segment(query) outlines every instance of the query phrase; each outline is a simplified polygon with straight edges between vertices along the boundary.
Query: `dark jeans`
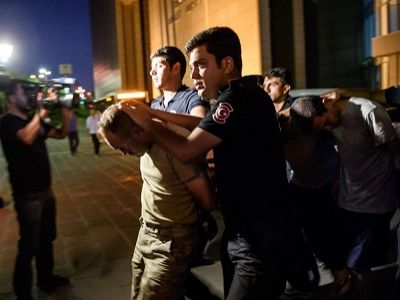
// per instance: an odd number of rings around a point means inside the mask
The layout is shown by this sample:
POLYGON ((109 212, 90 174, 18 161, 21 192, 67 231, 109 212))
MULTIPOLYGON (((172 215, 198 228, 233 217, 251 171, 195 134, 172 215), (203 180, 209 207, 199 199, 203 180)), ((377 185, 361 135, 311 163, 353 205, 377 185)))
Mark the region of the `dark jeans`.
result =
POLYGON ((97 156, 99 153, 100 148, 100 144, 99 139, 98 139, 96 134, 91 134, 92 140, 94 147, 94 151, 97 156))
POLYGON ((77 130, 72 132, 68 132, 69 144, 71 153, 75 153, 79 144, 79 139, 77 130))
POLYGON ((342 255, 338 255, 338 251, 340 243, 339 233, 335 224, 335 214, 336 206, 332 198, 332 190, 333 184, 327 184, 319 188, 313 189, 304 189, 291 182, 290 185, 290 194, 291 198, 296 204, 297 210, 299 211, 301 224, 308 242, 316 256, 329 268, 335 270, 339 269, 345 266, 345 262, 342 255))
POLYGON ((55 210, 55 199, 51 187, 43 192, 35 193, 30 193, 26 195, 14 197, 16 211, 20 229, 20 238, 18 244, 18 252, 14 271, 13 280, 14 289, 17 296, 22 297, 31 294, 32 279, 33 277, 31 263, 34 256, 36 259, 36 266, 38 282, 44 282, 52 273, 54 264, 53 255, 53 247, 52 243, 56 237, 55 210))
POLYGON ((390 238, 390 221, 394 212, 379 214, 358 213, 338 208, 338 219, 339 225, 338 230, 342 233, 343 247, 347 266, 359 270, 368 270, 372 267, 388 263, 387 258, 387 254, 390 238))
POLYGON ((270 219, 248 221, 245 229, 236 229, 227 223, 221 245, 221 262, 223 267, 225 299, 276 300, 283 292, 288 280, 294 287, 305 290, 312 290, 318 286, 319 278, 318 268, 311 250, 306 244, 303 235, 289 212, 270 219))

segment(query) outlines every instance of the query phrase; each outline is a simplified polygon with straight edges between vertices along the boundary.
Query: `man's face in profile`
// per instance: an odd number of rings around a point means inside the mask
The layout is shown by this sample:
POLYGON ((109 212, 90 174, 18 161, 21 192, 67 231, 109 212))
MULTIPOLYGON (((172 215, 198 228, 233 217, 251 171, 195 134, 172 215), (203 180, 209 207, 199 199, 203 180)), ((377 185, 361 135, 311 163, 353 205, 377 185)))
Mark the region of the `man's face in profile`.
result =
POLYGON ((20 111, 24 113, 28 112, 30 109, 27 95, 24 89, 21 84, 18 84, 14 93, 12 96, 14 99, 14 101, 16 108, 20 111))
POLYGON ((283 84, 281 78, 277 77, 265 77, 263 85, 263 87, 265 91, 270 97, 273 102, 279 102, 279 100, 285 101, 284 100, 286 99, 286 95, 288 94, 290 90, 290 86, 288 85, 283 84))
POLYGON ((191 70, 190 76, 194 83, 194 85, 198 92, 198 95, 206 99, 217 99, 219 90, 224 84, 224 74, 223 69, 218 66, 215 56, 209 53, 205 44, 194 49, 190 54, 190 59, 189 63, 191 70))
POLYGON ((154 84, 155 87, 162 90, 169 87, 167 86, 173 82, 174 82, 175 78, 176 75, 172 73, 171 67, 164 57, 155 57, 152 59, 151 66, 150 75, 154 84))

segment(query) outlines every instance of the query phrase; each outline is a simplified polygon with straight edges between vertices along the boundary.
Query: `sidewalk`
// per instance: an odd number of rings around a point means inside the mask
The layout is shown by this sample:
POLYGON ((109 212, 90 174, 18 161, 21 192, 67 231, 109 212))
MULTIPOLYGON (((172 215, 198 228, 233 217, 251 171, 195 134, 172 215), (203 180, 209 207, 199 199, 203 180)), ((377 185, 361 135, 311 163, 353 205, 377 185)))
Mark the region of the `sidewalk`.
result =
MULTIPOLYGON (((48 295, 34 288, 34 296, 39 300, 129 300, 131 275, 130 262, 139 227, 141 181, 138 157, 125 157, 102 143, 99 156, 95 156, 90 137, 81 132, 78 154, 74 156, 69 153, 68 138, 60 141, 48 139, 47 143, 52 166, 53 186, 57 201, 58 237, 55 242, 55 273, 71 278, 72 286, 57 289, 55 293, 48 295)), ((5 160, 0 150, 0 195, 6 200, 6 207, 0 210, 0 300, 8 300, 15 299, 12 289, 12 273, 15 259, 18 236, 18 225, 11 201, 11 194, 5 160)), ((191 297, 192 300, 208 300, 221 298, 223 294, 222 283, 222 272, 220 264, 218 262, 210 266, 203 266, 192 269, 191 283, 195 288, 195 297, 191 297), (202 295, 200 281, 211 291, 202 295)), ((377 300, 389 300, 391 292, 390 283, 394 277, 395 267, 378 271, 378 291, 377 300)), ((222 233, 223 223, 220 214, 215 214, 220 229, 217 237, 209 247, 207 253, 208 258, 219 260, 219 239, 222 233)), ((328 299, 331 279, 329 272, 323 272, 321 280, 321 288, 314 295, 315 299, 328 299)), ((282 300, 311 299, 298 295, 282 296, 282 300)))
MULTIPOLYGON (((52 166, 53 186, 57 201, 58 237, 55 242, 55 273, 71 278, 72 286, 58 289, 54 294, 48 295, 35 288, 33 294, 38 299, 105 300, 112 299, 116 300, 129 299, 131 274, 130 261, 139 226, 141 177, 137 157, 124 157, 103 143, 98 157, 94 155, 90 138, 81 132, 81 143, 76 156, 70 155, 67 138, 60 141, 48 139, 47 143, 52 166)), ((12 274, 15 258, 18 235, 18 227, 11 200, 11 194, 5 160, 1 151, 0 158, 0 194, 6 201, 6 207, 0 210, 0 299, 4 300, 15 299, 12 289, 12 274)))

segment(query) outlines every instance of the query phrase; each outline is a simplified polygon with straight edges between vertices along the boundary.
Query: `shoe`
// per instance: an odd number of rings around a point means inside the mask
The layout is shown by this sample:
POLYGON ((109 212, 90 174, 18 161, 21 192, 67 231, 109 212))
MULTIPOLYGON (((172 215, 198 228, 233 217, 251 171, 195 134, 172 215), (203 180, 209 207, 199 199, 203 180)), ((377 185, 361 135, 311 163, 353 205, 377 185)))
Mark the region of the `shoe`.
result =
POLYGON ((38 284, 37 285, 40 290, 47 292, 51 292, 55 290, 57 288, 63 286, 69 285, 71 284, 69 279, 67 278, 62 277, 58 275, 53 274, 51 275, 43 281, 38 282, 38 284))

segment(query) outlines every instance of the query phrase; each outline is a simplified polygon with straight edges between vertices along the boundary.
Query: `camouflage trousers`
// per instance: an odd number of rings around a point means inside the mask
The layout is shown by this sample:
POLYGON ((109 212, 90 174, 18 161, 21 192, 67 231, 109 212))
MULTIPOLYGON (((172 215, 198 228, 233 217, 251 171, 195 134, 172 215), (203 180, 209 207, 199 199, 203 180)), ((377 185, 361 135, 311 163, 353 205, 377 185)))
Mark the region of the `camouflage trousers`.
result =
POLYGON ((153 225, 145 222, 141 219, 141 227, 138 236, 132 260, 132 279, 131 300, 149 300, 147 299, 162 300, 167 300, 182 299, 185 280, 189 272, 190 266, 192 261, 195 256, 198 244, 198 230, 196 224, 167 226, 153 225))

